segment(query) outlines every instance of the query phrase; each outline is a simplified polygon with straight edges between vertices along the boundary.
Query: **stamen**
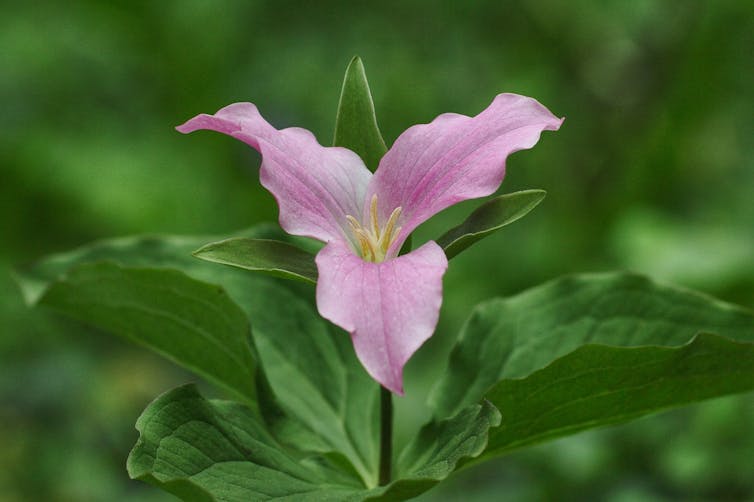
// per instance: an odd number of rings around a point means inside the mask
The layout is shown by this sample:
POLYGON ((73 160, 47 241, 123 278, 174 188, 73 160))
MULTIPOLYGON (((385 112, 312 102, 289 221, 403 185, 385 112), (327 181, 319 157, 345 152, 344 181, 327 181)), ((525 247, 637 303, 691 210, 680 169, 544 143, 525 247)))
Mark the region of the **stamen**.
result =
POLYGON ((387 250, 393 238, 393 230, 396 223, 402 211, 402 207, 398 207, 393 210, 386 224, 384 233, 381 239, 378 241, 381 248, 387 250))
MULTIPOLYGON (((396 237, 400 232, 402 228, 400 226, 395 229, 394 236, 390 238, 389 239, 385 239, 380 241, 380 246, 382 250, 383 254, 386 253, 391 244, 393 243, 395 239, 393 237, 396 237)), ((388 235, 390 234, 385 234, 388 235)))
POLYGON ((354 217, 350 215, 346 215, 346 219, 347 221, 355 232, 361 229, 361 224, 354 217))
POLYGON ((359 240, 362 250, 362 257, 371 261, 376 261, 376 255, 374 247, 369 235, 364 229, 359 229, 355 230, 355 234, 359 240))
POLYGON ((385 225, 384 230, 381 230, 379 223, 377 195, 373 195, 370 202, 368 221, 365 226, 354 217, 350 215, 346 215, 346 219, 355 239, 356 250, 364 260, 378 263, 384 261, 387 253, 396 236, 400 233, 402 227, 396 227, 397 222, 402 212, 402 208, 398 207, 393 210, 385 225))
POLYGON ((378 219, 377 196, 378 195, 374 194, 371 199, 370 210, 372 229, 375 237, 379 240, 380 236, 380 232, 378 219))

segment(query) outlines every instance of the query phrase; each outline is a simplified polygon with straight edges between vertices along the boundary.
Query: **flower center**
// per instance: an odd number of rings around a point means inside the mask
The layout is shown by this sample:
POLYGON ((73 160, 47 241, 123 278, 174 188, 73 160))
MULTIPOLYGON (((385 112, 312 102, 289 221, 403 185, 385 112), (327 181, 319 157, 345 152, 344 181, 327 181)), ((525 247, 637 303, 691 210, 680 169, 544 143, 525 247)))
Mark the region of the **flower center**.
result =
POLYGON ((358 245, 358 249, 363 259, 370 262, 379 263, 384 261, 388 250, 395 240, 402 227, 395 227, 396 223, 402 212, 402 208, 398 207, 393 210, 384 226, 380 227, 377 208, 377 194, 373 195, 370 203, 369 222, 363 225, 355 218, 349 214, 346 217, 358 245))

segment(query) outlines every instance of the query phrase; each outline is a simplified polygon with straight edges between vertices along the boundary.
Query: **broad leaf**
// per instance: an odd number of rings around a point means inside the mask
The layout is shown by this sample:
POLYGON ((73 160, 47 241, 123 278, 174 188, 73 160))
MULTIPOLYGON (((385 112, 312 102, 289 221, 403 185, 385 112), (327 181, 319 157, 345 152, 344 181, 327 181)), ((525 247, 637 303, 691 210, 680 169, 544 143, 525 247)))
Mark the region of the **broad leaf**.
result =
POLYGON ((699 333, 713 333, 739 341, 754 342, 754 314, 749 311, 691 291, 658 284, 641 276, 624 273, 607 273, 563 277, 507 298, 490 300, 476 307, 462 329, 456 346, 451 353, 448 370, 432 391, 430 401, 439 417, 448 416, 481 399, 490 388, 500 380, 525 377, 585 344, 600 344, 618 347, 660 346, 679 347, 688 343, 699 333))
POLYGON ((754 340, 754 315, 749 311, 693 292, 657 284, 639 276, 618 273, 577 276, 556 280, 507 299, 492 300, 479 305, 465 325, 450 358, 448 370, 431 394, 430 401, 438 417, 448 416, 485 396, 502 410, 502 426, 491 434, 489 454, 587 428, 621 421, 667 407, 754 388, 754 356, 750 345, 754 340), (714 333, 727 338, 703 336, 691 343, 699 333, 714 333))
MULTIPOLYGON (((112 261, 123 265, 137 267, 154 267, 178 269, 199 280, 220 282, 221 279, 234 282, 245 275, 235 271, 196 259, 190 253, 208 242, 220 240, 219 236, 141 235, 100 240, 69 251, 49 256, 30 264, 18 268, 13 272, 28 305, 34 305, 51 283, 61 277, 71 268, 79 264, 101 261, 112 261)), ((260 239, 285 239, 289 237, 276 227, 264 224, 242 231, 239 236, 260 239)))
POLYGON ((349 500, 360 487, 330 471, 326 477, 318 464, 308 469, 300 457, 296 458, 273 438, 254 414, 240 404, 226 401, 207 401, 190 385, 167 392, 151 403, 138 420, 136 426, 140 436, 128 459, 127 468, 131 477, 149 482, 186 500, 231 501, 267 500, 289 496, 302 500, 349 500), (341 486, 333 484, 333 480, 340 480, 341 486))
POLYGON ((193 279, 178 271, 162 269, 125 268, 113 263, 94 263, 75 267, 62 279, 54 283, 39 300, 41 304, 97 327, 144 345, 236 394, 247 402, 255 402, 255 364, 250 345, 250 331, 247 317, 222 289, 193 279))
POLYGON ((317 270, 313 255, 297 247, 287 243, 275 240, 243 238, 226 239, 207 244, 193 252, 193 256, 207 261, 229 265, 253 271, 265 272, 279 277, 297 279, 316 284, 317 276, 317 270))
POLYGON ((293 424, 286 418, 268 417, 275 427, 276 433, 288 443, 300 446, 302 441, 309 441, 305 447, 313 451, 334 452, 344 455, 366 485, 376 484, 378 472, 379 438, 379 387, 366 373, 357 361, 348 334, 329 325, 319 317, 311 303, 277 288, 258 288, 258 294, 265 296, 266 310, 253 312, 255 342, 273 393, 281 409, 290 417, 297 418, 293 424), (321 440, 318 444, 311 443, 311 431, 321 440), (305 428, 305 438, 300 435, 300 426, 305 428))
POLYGON ((149 405, 136 424, 140 436, 128 459, 127 465, 130 476, 151 483, 186 500, 235 501, 282 499, 310 501, 327 500, 339 501, 382 500, 387 501, 406 500, 422 493, 450 474, 458 464, 479 454, 485 448, 489 428, 499 422, 499 412, 489 403, 472 406, 456 417, 425 427, 406 448, 396 468, 401 478, 384 487, 364 487, 358 480, 333 470, 318 455, 308 455, 280 444, 249 409, 237 403, 204 399, 193 386, 184 386, 165 393, 149 405))
POLYGON ((443 249, 447 257, 452 258, 473 244, 501 228, 522 218, 542 201, 546 194, 546 190, 532 189, 502 195, 494 198, 483 204, 470 214, 464 222, 448 231, 436 240, 443 249))
MULTIPOLYGON (((67 253, 53 256, 17 272, 17 277, 28 302, 33 303, 60 277, 77 264, 106 259, 123 265, 181 270, 191 277, 213 285, 221 285, 241 308, 251 322, 253 339, 265 374, 258 382, 263 384, 264 411, 274 413, 266 417, 275 425, 275 433, 288 443, 295 443, 300 449, 321 452, 335 452, 330 460, 355 470, 366 484, 377 477, 379 388, 358 363, 347 334, 331 326, 319 317, 313 303, 313 287, 293 281, 282 281, 230 267, 226 267, 193 258, 190 252, 213 238, 209 237, 146 236, 124 238, 98 242, 67 253)), ((244 232, 250 238, 286 238, 278 231, 262 226, 244 232)))
POLYGON ((353 57, 345 73, 336 119, 334 139, 334 146, 339 146, 347 148, 357 153, 362 159, 367 167, 373 171, 377 168, 380 160, 387 150, 386 146, 378 127, 374 107, 363 64, 359 57, 353 57))
POLYGON ((619 348, 597 345, 586 345, 524 379, 504 379, 487 393, 487 398, 502 410, 505 417, 501 427, 492 432, 486 458, 509 450, 598 426, 623 422, 656 411, 722 395, 754 390, 754 343, 739 343, 719 336, 701 334, 688 344, 678 348, 660 347, 619 348))

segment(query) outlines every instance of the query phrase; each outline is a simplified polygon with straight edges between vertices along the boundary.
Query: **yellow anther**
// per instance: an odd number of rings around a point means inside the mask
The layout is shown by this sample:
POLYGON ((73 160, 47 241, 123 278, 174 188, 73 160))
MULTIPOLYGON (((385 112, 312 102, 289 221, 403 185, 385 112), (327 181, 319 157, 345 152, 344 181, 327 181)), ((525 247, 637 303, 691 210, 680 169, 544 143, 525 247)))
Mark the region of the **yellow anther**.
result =
MULTIPOLYGON (((385 252, 386 252, 390 244, 392 243, 394 235, 393 231, 396 223, 402 211, 402 207, 398 207, 393 210, 386 224, 385 230, 384 234, 380 240, 378 236, 379 247, 385 252)), ((396 236, 399 232, 402 227, 397 227, 399 228, 395 232, 396 236)))
POLYGON ((374 194, 371 199, 370 210, 371 221, 372 227, 372 232, 378 240, 380 237, 380 231, 378 219, 377 196, 378 195, 374 194))
POLYGON ((359 244, 357 251, 364 260, 378 263, 384 261, 388 250, 401 230, 400 226, 396 228, 396 224, 402 212, 402 208, 398 207, 393 210, 384 227, 384 230, 380 228, 379 219, 377 195, 373 195, 370 201, 369 213, 366 225, 362 225, 356 218, 351 215, 347 215, 346 218, 356 242, 353 244, 359 244))
POLYGON ((362 229, 358 229, 354 231, 354 233, 358 240, 361 247, 361 253, 364 258, 370 261, 375 261, 376 257, 369 235, 362 229))
POLYGON ((361 229, 361 224, 354 217, 350 215, 346 215, 346 219, 349 224, 354 232, 359 231, 357 230, 361 229))

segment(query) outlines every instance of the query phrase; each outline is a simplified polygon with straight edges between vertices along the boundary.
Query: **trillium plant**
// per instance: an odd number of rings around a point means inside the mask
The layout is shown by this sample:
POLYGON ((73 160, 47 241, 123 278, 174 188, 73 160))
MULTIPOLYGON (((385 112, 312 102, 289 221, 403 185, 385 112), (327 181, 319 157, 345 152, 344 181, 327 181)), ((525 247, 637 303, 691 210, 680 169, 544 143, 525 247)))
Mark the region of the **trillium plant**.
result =
POLYGON ((495 195, 503 180, 509 154, 534 147, 543 131, 557 131, 564 122, 533 98, 501 93, 477 116, 444 113, 429 123, 408 127, 388 150, 380 134, 362 62, 356 57, 347 68, 337 113, 334 146, 322 146, 309 130, 273 127, 251 103, 234 103, 211 115, 201 113, 177 128, 182 134, 206 129, 232 136, 261 153, 260 181, 279 204, 279 226, 261 225, 224 238, 148 236, 101 241, 18 270, 17 276, 26 300, 142 344, 215 384, 224 399, 207 399, 192 384, 168 391, 150 404, 135 424, 140 436, 127 461, 128 474, 188 500, 404 500, 419 495, 458 470, 526 446, 595 427, 617 423, 674 406, 754 388, 754 315, 746 309, 629 273, 585 274, 556 279, 511 297, 486 300, 471 312, 447 358, 433 372, 437 379, 428 394, 404 387, 404 366, 436 330, 443 299, 443 277, 452 258, 486 236, 521 218, 545 198, 542 189, 495 195), (419 225, 459 201, 489 197, 467 219, 434 240, 419 242, 411 236, 419 225), (398 446, 394 437, 393 397, 425 403, 428 421, 398 446))

